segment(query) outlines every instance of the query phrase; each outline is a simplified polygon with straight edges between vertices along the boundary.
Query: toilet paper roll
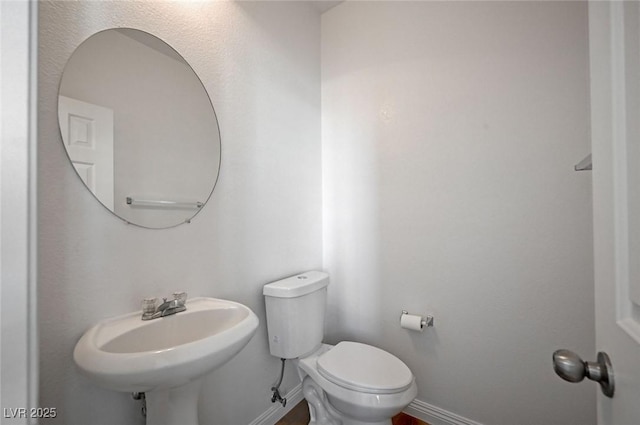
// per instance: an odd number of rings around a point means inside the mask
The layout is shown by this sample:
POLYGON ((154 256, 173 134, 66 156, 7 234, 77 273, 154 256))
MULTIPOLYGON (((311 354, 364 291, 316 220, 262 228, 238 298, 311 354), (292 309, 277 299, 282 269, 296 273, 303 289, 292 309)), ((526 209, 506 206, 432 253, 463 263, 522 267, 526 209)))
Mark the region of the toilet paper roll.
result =
POLYGON ((423 321, 423 317, 418 315, 408 314, 402 314, 400 322, 402 328, 422 332, 424 328, 422 323, 423 321))

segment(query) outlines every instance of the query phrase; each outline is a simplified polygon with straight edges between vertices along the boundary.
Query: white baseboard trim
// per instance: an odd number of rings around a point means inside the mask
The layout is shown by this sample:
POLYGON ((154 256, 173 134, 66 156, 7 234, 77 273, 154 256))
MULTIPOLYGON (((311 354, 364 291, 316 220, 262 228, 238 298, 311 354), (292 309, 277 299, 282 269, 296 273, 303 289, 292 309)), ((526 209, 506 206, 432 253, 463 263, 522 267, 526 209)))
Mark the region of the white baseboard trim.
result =
POLYGON ((461 416, 417 399, 415 399, 408 407, 404 409, 404 413, 426 422, 431 425, 483 425, 480 423, 461 416))
MULTIPOLYGON (((426 422, 431 425, 484 425, 480 423, 435 406, 420 400, 416 399, 404 409, 404 413, 426 422)), ((302 392, 301 384, 298 384, 286 394, 287 403, 286 407, 282 407, 279 403, 274 404, 248 425, 274 425, 300 402, 304 399, 302 392)))
POLYGON ((286 407, 282 407, 280 403, 275 403, 268 409, 258 417, 252 421, 249 425, 274 425, 304 398, 302 391, 301 382, 288 392, 285 396, 287 400, 286 407))

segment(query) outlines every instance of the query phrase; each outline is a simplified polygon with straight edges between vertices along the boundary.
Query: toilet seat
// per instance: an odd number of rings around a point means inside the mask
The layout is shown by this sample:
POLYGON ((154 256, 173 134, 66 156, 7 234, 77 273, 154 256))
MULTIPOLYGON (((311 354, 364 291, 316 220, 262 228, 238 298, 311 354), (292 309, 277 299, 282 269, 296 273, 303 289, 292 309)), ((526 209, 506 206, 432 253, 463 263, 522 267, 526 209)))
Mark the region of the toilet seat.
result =
POLYGON ((319 374, 329 381, 344 388, 355 391, 377 394, 390 394, 403 392, 413 384, 414 378, 410 370, 401 360, 389 353, 376 347, 354 342, 343 341, 317 358, 317 369, 319 374))

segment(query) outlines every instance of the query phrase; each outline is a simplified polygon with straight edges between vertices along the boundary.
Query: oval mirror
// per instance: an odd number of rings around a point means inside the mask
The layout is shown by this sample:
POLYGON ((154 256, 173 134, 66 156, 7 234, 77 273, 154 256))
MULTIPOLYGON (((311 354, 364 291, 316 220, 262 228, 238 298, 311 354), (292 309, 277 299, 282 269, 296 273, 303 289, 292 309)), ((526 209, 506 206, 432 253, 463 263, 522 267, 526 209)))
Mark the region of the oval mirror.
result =
POLYGON ((126 222, 148 228, 168 228, 189 221, 199 212, 210 197, 218 177, 221 153, 219 128, 213 106, 201 81, 181 55, 157 37, 136 29, 120 28, 101 31, 88 38, 75 50, 65 67, 59 89, 58 114, 61 136, 70 161, 84 184, 103 205, 126 222))

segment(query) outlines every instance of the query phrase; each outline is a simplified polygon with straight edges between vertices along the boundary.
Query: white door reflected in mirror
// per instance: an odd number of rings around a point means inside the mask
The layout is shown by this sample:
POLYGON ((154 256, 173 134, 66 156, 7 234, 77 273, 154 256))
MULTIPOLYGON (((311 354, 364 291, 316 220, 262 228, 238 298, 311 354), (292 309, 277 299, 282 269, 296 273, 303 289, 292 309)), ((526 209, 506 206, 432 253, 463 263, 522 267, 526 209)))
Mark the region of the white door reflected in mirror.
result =
POLYGON ((58 109, 61 134, 70 160, 83 182, 100 200, 108 208, 113 210, 114 206, 113 136, 113 110, 63 96, 59 96, 59 109, 58 109))

